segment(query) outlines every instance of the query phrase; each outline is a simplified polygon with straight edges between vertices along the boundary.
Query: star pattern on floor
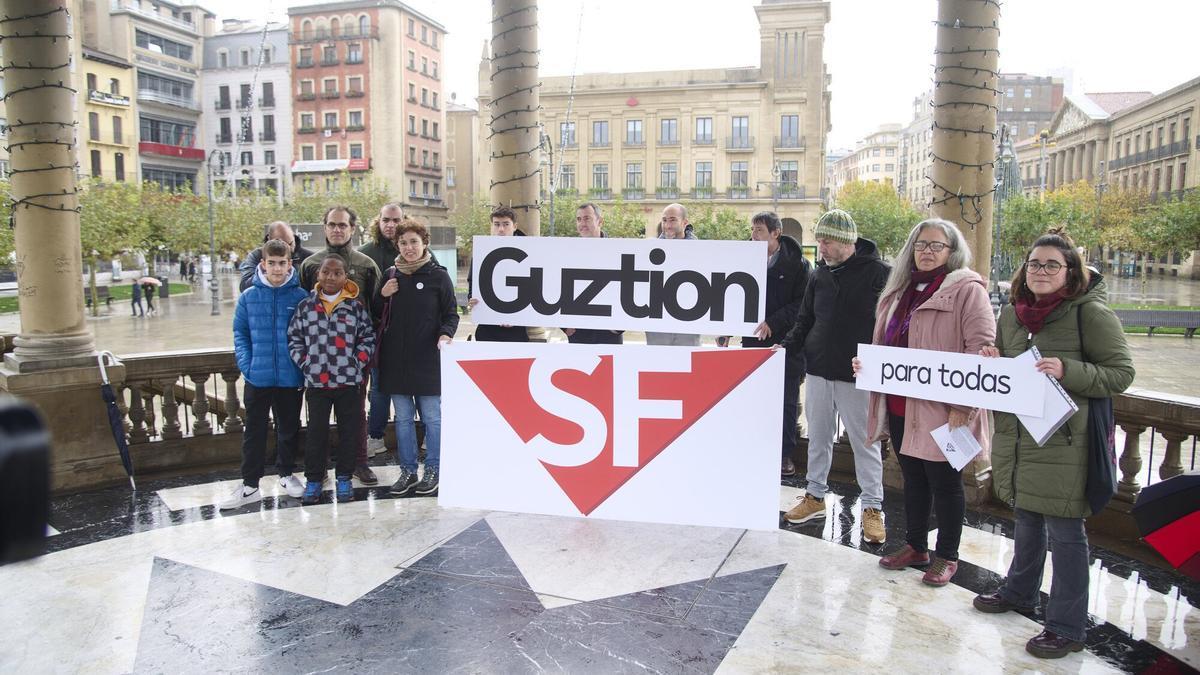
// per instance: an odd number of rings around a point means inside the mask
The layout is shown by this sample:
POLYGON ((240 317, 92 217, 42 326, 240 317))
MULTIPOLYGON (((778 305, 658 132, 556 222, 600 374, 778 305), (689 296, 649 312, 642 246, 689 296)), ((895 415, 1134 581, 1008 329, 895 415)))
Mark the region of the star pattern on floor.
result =
POLYGON ((712 672, 717 668, 774 585, 785 564, 547 609, 486 521, 482 519, 411 564, 399 567, 397 575, 346 606, 248 581, 159 557, 155 558, 141 628, 135 672, 168 672, 185 663, 196 671, 318 672, 335 669, 357 672, 520 672, 542 670, 589 672, 642 671, 647 663, 687 672, 712 672))

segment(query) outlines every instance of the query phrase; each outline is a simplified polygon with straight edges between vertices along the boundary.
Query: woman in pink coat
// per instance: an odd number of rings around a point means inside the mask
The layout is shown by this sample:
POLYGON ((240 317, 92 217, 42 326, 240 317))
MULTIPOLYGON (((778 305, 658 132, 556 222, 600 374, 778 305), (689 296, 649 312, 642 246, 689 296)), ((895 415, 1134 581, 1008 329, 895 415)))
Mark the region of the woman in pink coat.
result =
MULTIPOLYGON (((901 549, 880 559, 880 565, 892 570, 928 566, 922 581, 932 586, 943 586, 956 574, 965 503, 962 476, 947 461, 929 432, 948 423, 953 427, 967 426, 987 454, 991 439, 988 411, 924 400, 871 393, 868 420, 869 443, 889 437, 903 472, 906 521, 906 543, 901 549), (930 506, 937 516, 936 560, 931 560, 928 544, 930 506)), ((982 346, 994 344, 996 326, 983 278, 969 268, 972 253, 957 226, 943 219, 929 219, 918 224, 911 232, 897 259, 877 307, 873 343, 888 346, 976 354, 982 346)))

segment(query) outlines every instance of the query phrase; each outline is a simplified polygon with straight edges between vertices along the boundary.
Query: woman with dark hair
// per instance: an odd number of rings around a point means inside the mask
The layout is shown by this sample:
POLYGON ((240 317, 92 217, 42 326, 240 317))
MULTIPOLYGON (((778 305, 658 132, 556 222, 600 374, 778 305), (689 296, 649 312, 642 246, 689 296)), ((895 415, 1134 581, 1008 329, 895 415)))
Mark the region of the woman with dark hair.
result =
MULTIPOLYGON (((966 427, 986 451, 990 441, 990 427, 987 412, 971 407, 872 392, 868 412, 868 443, 889 437, 903 474, 906 523, 905 546, 879 560, 881 567, 897 571, 909 567, 928 567, 922 581, 931 586, 945 586, 957 572, 959 546, 965 510, 962 474, 949 463, 930 433, 941 426, 966 427), (927 544, 931 509, 937 516, 936 558, 932 558, 927 544)), ((960 230, 951 222, 936 218, 916 224, 898 255, 876 310, 873 343, 887 346, 974 354, 995 340, 996 326, 986 288, 980 275, 970 269, 971 252, 960 230)), ((856 357, 853 364, 857 374, 859 363, 856 357)))
POLYGON ((1058 380, 1079 409, 1040 447, 1012 413, 994 413, 993 484, 997 496, 1015 509, 1014 555, 1005 581, 996 593, 976 596, 974 607, 989 614, 1032 609, 1038 600, 1049 538, 1053 576, 1043 631, 1026 643, 1026 650, 1039 658, 1058 658, 1083 649, 1088 616, 1089 552, 1083 519, 1092 514, 1084 493, 1087 477, 1089 399, 1112 397, 1128 389, 1136 375, 1120 321, 1106 303, 1106 287, 1100 274, 1085 267, 1071 239, 1058 229, 1037 238, 1012 282, 1013 304, 1004 307, 999 319, 996 346, 982 348, 981 355, 1014 357, 1036 346, 1041 354, 1036 370, 1058 380))
POLYGON ((378 343, 378 368, 381 392, 390 396, 394 409, 400 476, 390 489, 394 495, 430 495, 437 491, 440 454, 440 349, 451 342, 459 323, 453 283, 445 269, 433 259, 428 248, 430 239, 428 230, 415 220, 405 219, 396 230, 399 254, 384 276, 386 281, 375 296, 374 312, 380 319, 378 343), (414 417, 418 411, 425 430, 426 459, 421 479, 417 480, 417 441, 414 417))

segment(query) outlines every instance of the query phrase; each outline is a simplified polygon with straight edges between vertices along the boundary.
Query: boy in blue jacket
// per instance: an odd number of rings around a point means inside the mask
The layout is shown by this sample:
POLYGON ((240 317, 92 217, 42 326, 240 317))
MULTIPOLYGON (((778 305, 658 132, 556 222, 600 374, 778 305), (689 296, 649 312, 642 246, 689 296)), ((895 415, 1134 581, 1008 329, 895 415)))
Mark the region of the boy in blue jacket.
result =
POLYGON ((280 485, 291 498, 301 498, 304 487, 292 473, 297 448, 303 390, 303 376, 289 354, 287 331, 296 308, 308 295, 300 286, 298 271, 293 268, 288 245, 280 240, 272 240, 263 245, 261 259, 252 286, 239 297, 234 318, 235 355, 244 379, 244 398, 246 413, 242 450, 242 484, 227 498, 218 504, 220 510, 233 509, 261 500, 260 481, 263 476, 268 414, 273 411, 276 427, 276 464, 280 485))
POLYGON ((337 502, 353 501, 352 476, 355 466, 362 421, 362 401, 359 388, 365 380, 364 374, 375 348, 375 336, 371 316, 366 303, 358 301, 359 289, 356 283, 348 279, 345 258, 330 252, 320 263, 314 288, 310 296, 300 302, 288 329, 288 347, 293 362, 300 367, 307 387, 308 419, 305 450, 305 473, 307 481, 301 501, 306 506, 320 501, 322 483, 326 472, 330 411, 336 414, 339 438, 335 472, 337 502))

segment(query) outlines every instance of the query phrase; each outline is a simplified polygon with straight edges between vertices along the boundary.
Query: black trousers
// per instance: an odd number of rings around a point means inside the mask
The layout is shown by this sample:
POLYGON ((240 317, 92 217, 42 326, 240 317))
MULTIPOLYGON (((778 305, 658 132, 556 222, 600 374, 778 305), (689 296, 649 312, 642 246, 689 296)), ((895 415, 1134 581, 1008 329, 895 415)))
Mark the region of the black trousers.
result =
POLYGON ((782 457, 791 457, 796 446, 797 438, 797 428, 799 412, 799 396, 804 377, 804 365, 801 359, 785 359, 783 411, 782 452, 782 457))
POLYGON ((268 413, 273 413, 276 429, 276 468, 280 477, 293 473, 298 446, 298 436, 303 390, 298 388, 256 387, 247 380, 244 384, 244 400, 246 411, 246 418, 243 438, 241 471, 244 484, 255 488, 264 474, 268 413))
POLYGON ((330 427, 329 423, 331 410, 335 415, 338 426, 338 443, 336 456, 335 475, 339 477, 350 477, 354 470, 359 435, 363 417, 362 390, 357 386, 330 389, 308 388, 305 395, 308 406, 308 424, 306 432, 305 457, 305 475, 307 480, 320 482, 324 479, 327 466, 327 449, 330 427))
POLYGON ((936 513, 938 532, 935 554, 945 560, 957 561, 965 511, 965 499, 961 474, 947 462, 931 461, 900 454, 903 440, 905 418, 889 414, 889 430, 904 479, 904 500, 906 516, 906 542, 917 552, 928 552, 928 533, 931 508, 936 513))

